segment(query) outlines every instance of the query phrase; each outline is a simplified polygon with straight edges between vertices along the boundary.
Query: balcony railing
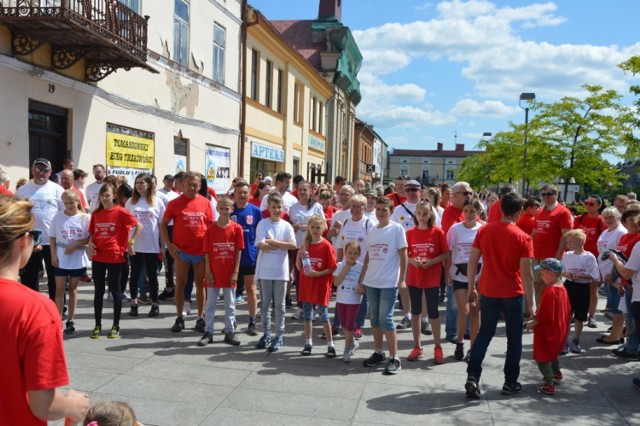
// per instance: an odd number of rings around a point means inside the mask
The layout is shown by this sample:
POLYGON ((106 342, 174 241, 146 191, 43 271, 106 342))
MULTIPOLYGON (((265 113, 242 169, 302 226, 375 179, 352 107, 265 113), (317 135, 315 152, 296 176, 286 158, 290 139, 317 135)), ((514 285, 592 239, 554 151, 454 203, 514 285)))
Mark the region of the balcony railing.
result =
POLYGON ((12 50, 15 55, 28 55, 45 43, 52 44, 52 66, 57 69, 66 69, 82 58, 87 62, 87 80, 96 81, 101 79, 118 68, 143 67, 156 72, 146 64, 147 56, 147 37, 148 17, 142 17, 117 0, 0 0, 0 24, 5 25, 12 31, 12 50))

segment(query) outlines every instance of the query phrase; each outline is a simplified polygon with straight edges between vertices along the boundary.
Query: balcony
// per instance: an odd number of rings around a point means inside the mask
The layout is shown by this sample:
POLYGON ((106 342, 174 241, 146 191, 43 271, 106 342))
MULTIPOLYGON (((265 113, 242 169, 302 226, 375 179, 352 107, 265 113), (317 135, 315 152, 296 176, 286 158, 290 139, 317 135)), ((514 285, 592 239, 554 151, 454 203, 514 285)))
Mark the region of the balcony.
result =
POLYGON ((148 16, 143 17, 116 0, 0 0, 0 25, 6 26, 11 32, 12 55, 21 56, 29 55, 45 44, 49 44, 51 48, 51 65, 54 69, 61 70, 67 69, 81 60, 85 60, 85 80, 93 82, 99 81, 118 69, 122 68, 128 70, 134 67, 140 67, 158 73, 147 64, 147 36, 148 16))

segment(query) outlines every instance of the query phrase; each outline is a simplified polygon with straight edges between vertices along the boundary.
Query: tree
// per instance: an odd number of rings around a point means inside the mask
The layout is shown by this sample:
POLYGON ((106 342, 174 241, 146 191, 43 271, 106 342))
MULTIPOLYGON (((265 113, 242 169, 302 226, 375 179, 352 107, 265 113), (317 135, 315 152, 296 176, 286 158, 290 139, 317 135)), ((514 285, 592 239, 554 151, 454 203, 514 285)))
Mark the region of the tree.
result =
MULTIPOLYGON (((634 56, 622 63, 618 67, 625 71, 630 72, 635 76, 640 73, 640 56, 634 56)), ((630 93, 634 94, 638 98, 633 102, 636 107, 635 118, 633 125, 636 129, 640 128, 640 85, 631 85, 629 89, 630 93)), ((627 156, 632 157, 640 155, 640 140, 632 134, 630 134, 626 144, 627 148, 627 156)))
MULTIPOLYGON (((556 157, 552 160, 558 165, 555 175, 565 180, 564 196, 566 200, 570 178, 581 184, 600 188, 603 184, 618 185, 623 177, 622 173, 607 161, 603 156, 608 155, 623 156, 632 135, 633 115, 630 109, 620 104, 620 96, 615 90, 605 90, 599 85, 582 85, 587 92, 585 98, 565 97, 554 103, 537 102, 534 106, 535 116, 531 121, 530 133, 556 157)), ((546 161, 543 157, 540 161, 546 161)))

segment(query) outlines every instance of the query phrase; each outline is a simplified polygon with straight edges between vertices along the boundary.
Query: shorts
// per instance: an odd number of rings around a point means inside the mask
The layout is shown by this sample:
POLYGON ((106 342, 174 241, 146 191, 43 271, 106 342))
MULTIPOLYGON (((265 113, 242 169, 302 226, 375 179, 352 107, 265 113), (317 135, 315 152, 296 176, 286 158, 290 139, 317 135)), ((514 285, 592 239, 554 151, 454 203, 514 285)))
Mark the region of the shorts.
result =
POLYGON ((537 265, 538 267, 543 259, 534 259, 536 258, 532 259, 533 277, 533 283, 542 282, 542 280, 540 274, 540 270, 537 270, 536 267, 537 265))
POLYGON ((241 277, 247 276, 251 276, 255 275, 256 266, 254 265, 252 266, 240 266, 238 276, 241 277))
MULTIPOLYGON (((314 304, 306 302, 302 302, 303 313, 303 317, 304 321, 308 322, 313 321, 314 313, 314 304)), ((318 315, 321 324, 328 324, 330 321, 328 307, 326 306, 317 305, 318 315)))
POLYGON ((178 256, 180 260, 191 265, 194 265, 204 261, 205 257, 204 255, 195 255, 189 254, 179 250, 178 252, 178 256))
POLYGON ((458 290, 468 290, 468 282, 467 282, 452 280, 453 290, 454 292, 458 290))
POLYGON ((54 267, 54 276, 71 277, 81 277, 85 275, 87 270, 86 267, 81 268, 77 269, 66 269, 54 267))
POLYGON ((426 298, 428 318, 432 319, 438 319, 439 317, 438 307, 439 301, 439 287, 427 288, 420 288, 412 286, 407 286, 409 291, 411 306, 411 315, 422 315, 422 298, 424 293, 426 298))
POLYGON ((590 299, 590 287, 589 283, 578 283, 567 280, 564 283, 570 303, 572 315, 573 313, 577 321, 587 321, 588 317, 588 311, 590 299))

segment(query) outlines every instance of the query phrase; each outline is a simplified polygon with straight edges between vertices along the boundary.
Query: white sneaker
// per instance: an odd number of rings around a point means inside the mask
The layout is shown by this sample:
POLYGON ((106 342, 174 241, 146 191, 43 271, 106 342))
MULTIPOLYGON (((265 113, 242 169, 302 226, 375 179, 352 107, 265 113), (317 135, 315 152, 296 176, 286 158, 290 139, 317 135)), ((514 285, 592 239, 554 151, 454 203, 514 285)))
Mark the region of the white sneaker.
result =
POLYGON ((122 300, 131 300, 131 297, 129 293, 125 291, 125 292, 122 293, 122 300))
POLYGON ((297 307, 296 311, 292 316, 293 319, 298 320, 303 318, 303 313, 302 308, 297 307))
POLYGON ((350 350, 348 349, 346 349, 343 354, 343 362, 346 363, 350 363, 351 361, 351 357, 352 355, 350 350))
POLYGON ((349 348, 350 355, 353 355, 357 351, 359 347, 359 343, 358 342, 354 340, 352 345, 350 349, 349 348))
POLYGON ((186 301, 183 304, 183 313, 182 311, 183 316, 186 316, 190 314, 191 312, 190 306, 190 302, 186 301))

